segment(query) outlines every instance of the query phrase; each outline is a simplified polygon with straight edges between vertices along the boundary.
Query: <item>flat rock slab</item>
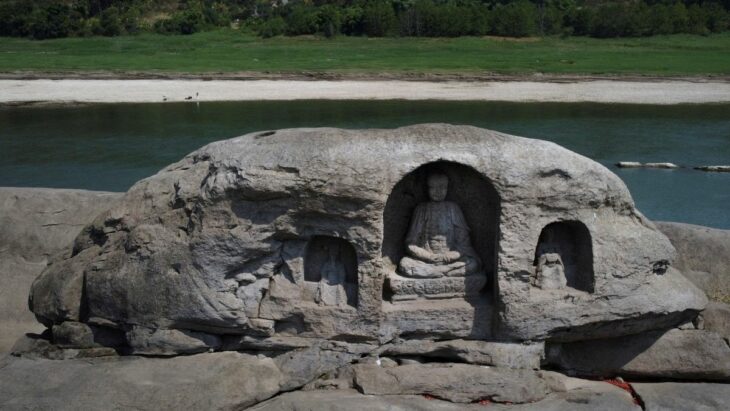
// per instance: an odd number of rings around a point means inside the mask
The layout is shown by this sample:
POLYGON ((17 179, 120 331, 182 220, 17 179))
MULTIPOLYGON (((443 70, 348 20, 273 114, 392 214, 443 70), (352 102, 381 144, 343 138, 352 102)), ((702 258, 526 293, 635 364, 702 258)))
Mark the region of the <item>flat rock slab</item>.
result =
POLYGON ((466 403, 486 399, 498 402, 524 403, 541 400, 550 392, 546 383, 537 373, 527 370, 512 370, 462 364, 433 364, 412 364, 389 368, 383 368, 376 365, 357 365, 353 367, 355 372, 355 384, 364 394, 385 395, 397 395, 426 394, 453 402, 466 403))
POLYGON ((599 340, 553 345, 549 346, 547 352, 548 362, 566 371, 580 375, 605 376, 617 375, 647 378, 696 379, 711 380, 730 380, 730 348, 724 339, 716 333, 699 330, 682 330, 674 329, 666 332, 658 331, 612 339, 599 340))
POLYGON ((225 352, 164 359, 135 357, 89 360, 34 360, 12 357, 7 357, 0 361, 0 410, 82 410, 105 409, 169 410, 192 409, 219 410, 240 409, 266 399, 279 392, 282 375, 272 360, 233 352, 225 352))
POLYGON ((688 410, 701 411, 724 411, 730 407, 730 385, 726 384, 694 383, 642 383, 638 384, 631 384, 644 403, 646 411, 684 411, 688 410))
POLYGON ((604 389, 580 389, 567 392, 551 394, 543 400, 534 403, 506 405, 493 403, 475 404, 457 404, 421 395, 389 395, 385 396, 365 395, 353 390, 309 391, 300 391, 283 394, 248 409, 254 411, 359 411, 382 410, 415 411, 453 411, 470 410, 509 411, 640 411, 640 407, 634 404, 630 396, 622 390, 608 386, 604 389))
POLYGON ((530 343, 493 342, 474 340, 459 340, 444 341, 412 340, 397 344, 390 344, 381 348, 380 355, 385 356, 423 356, 473 364, 486 365, 507 368, 539 369, 544 352, 544 343, 530 343))

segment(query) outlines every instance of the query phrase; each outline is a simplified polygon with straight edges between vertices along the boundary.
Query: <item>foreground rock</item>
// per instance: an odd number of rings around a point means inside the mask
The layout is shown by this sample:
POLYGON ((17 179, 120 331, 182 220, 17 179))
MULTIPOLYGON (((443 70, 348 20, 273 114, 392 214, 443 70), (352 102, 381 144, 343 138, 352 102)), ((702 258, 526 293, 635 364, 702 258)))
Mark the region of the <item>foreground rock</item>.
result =
POLYGON ((426 394, 453 402, 468 403, 486 399, 497 402, 524 403, 537 401, 545 398, 549 391, 547 384, 535 372, 528 370, 512 370, 462 364, 413 364, 389 368, 385 368, 375 365, 358 365, 354 367, 356 387, 365 394, 382 395, 426 394))
POLYGON ((548 350, 548 362, 570 373, 586 376, 615 376, 647 378, 717 380, 730 381, 730 347, 721 336, 713 332, 698 330, 677 330, 649 332, 634 336, 628 336, 619 338, 551 345, 548 350))
POLYGON ((35 409, 40 410, 79 410, 112 409, 167 410, 194 409, 227 410, 240 409, 268 398, 279 392, 283 377, 271 359, 230 352, 163 359, 153 359, 133 357, 59 361, 8 357, 0 361, 0 409, 7 410, 35 409))
POLYGON ((35 282, 29 300, 34 313, 49 329, 70 322, 125 331, 132 353, 166 355, 221 349, 232 334, 250 337, 293 336, 381 345, 394 340, 434 340, 569 341, 629 334, 681 324, 694 318, 706 305, 706 297, 672 266, 676 253, 668 240, 637 211, 624 183, 602 165, 548 142, 526 139, 477 128, 434 124, 384 130, 298 129, 260 132, 208 145, 131 188, 109 211, 97 217, 75 241, 72 252, 55 259, 35 282))
POLYGON ((283 394, 249 409, 253 411, 359 411, 382 410, 415 411, 452 411, 467 410, 522 411, 640 411, 640 407, 634 403, 630 395, 624 391, 604 383, 604 387, 583 388, 570 391, 552 394, 541 401, 529 404, 519 404, 505 405, 486 401, 482 404, 457 404, 422 395, 393 395, 383 396, 365 395, 353 390, 321 391, 301 391, 283 394))
POLYGON ((717 229, 689 224, 669 222, 656 222, 657 226, 670 240, 678 252, 678 257, 675 263, 676 267, 680 270, 697 286, 707 293, 710 298, 719 301, 730 303, 730 230, 717 229))
POLYGON ((94 217, 109 207, 112 202, 121 197, 121 194, 78 190, 0 187, 0 278, 3 282, 0 291, 0 353, 6 352, 20 336, 27 332, 39 332, 43 330, 28 309, 27 298, 31 283, 46 266, 48 258, 70 248, 74 239, 84 227, 92 221, 94 217))
POLYGON ((724 384, 694 383, 637 383, 632 386, 642 400, 646 411, 684 411, 688 410, 701 411, 713 411, 726 410, 730 401, 730 385, 724 384))
POLYGON ((514 343, 459 340, 444 341, 413 340, 385 345, 379 350, 379 354, 385 356, 434 358, 443 361, 448 360, 458 362, 464 362, 472 364, 489 365, 503 368, 524 369, 539 369, 544 353, 544 343, 514 343))

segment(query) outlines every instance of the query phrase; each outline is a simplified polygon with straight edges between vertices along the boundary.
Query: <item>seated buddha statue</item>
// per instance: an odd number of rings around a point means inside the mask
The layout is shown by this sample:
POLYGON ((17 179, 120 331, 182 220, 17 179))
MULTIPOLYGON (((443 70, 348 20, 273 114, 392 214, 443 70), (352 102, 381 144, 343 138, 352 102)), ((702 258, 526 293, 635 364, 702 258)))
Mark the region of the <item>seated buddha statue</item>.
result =
POLYGON ((401 260, 397 270, 399 275, 415 279, 432 279, 446 277, 463 277, 479 271, 481 267, 481 263, 471 244, 468 226, 460 208, 455 202, 445 201, 448 190, 449 179, 445 174, 435 173, 428 176, 427 182, 429 201, 419 204, 414 211, 406 238, 406 255, 401 260))

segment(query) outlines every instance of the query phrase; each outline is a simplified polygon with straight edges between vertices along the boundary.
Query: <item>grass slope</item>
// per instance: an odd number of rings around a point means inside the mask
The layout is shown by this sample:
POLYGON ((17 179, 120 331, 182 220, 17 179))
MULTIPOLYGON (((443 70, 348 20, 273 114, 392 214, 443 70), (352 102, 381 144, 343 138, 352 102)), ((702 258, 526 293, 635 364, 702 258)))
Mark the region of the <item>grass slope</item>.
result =
POLYGON ((577 37, 565 38, 508 39, 465 37, 452 39, 339 37, 334 39, 307 37, 262 39, 232 30, 225 29, 188 36, 167 36, 152 34, 117 37, 71 38, 41 41, 12 38, 0 38, 0 71, 155 71, 188 73, 249 71, 262 72, 287 72, 308 71, 342 73, 480 73, 489 72, 505 74, 549 73, 554 74, 633 74, 659 76, 704 75, 730 75, 730 32, 709 36, 676 35, 641 38, 599 39, 577 37))

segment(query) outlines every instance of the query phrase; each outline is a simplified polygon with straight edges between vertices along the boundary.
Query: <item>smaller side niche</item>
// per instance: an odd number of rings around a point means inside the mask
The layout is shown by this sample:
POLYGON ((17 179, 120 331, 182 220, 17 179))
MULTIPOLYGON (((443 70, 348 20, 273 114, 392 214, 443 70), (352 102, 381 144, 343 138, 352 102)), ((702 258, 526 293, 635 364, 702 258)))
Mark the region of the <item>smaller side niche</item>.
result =
POLYGON ((539 237, 534 259, 535 273, 533 280, 533 285, 542 289, 561 289, 567 287, 591 293, 594 291, 594 281, 592 243, 590 232, 584 224, 578 221, 553 222, 544 227, 539 237))
POLYGON ((307 243, 304 262, 304 278, 307 291, 313 301, 320 305, 327 306, 342 306, 349 305, 357 308, 358 289, 357 284, 357 257, 353 246, 348 242, 340 238, 325 236, 315 236, 307 243))

